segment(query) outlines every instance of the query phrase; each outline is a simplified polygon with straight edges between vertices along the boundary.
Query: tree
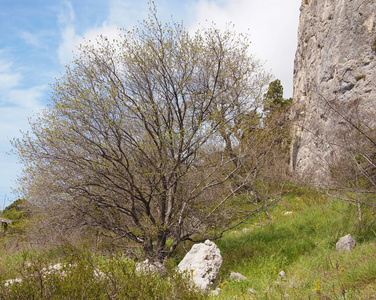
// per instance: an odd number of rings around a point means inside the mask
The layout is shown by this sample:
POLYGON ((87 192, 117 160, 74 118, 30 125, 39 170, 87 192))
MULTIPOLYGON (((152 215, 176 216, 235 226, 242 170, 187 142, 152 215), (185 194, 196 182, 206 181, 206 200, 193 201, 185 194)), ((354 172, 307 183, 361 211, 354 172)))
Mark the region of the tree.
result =
MULTIPOLYGON (((142 245, 147 256, 161 261, 170 256, 178 244, 186 240, 200 240, 219 237, 227 230, 260 210, 262 206, 254 210, 245 202, 227 204, 242 187, 254 179, 243 172, 243 182, 234 188, 229 182, 244 166, 245 151, 230 155, 225 149, 230 140, 235 150, 239 144, 239 131, 250 113, 259 104, 269 77, 263 72, 259 62, 248 55, 249 40, 228 30, 221 32, 214 28, 198 32, 191 36, 181 24, 173 23, 162 24, 156 17, 156 9, 152 6, 150 18, 113 41, 102 36, 98 37, 97 44, 81 46, 79 56, 53 86, 52 104, 44 113, 31 123, 32 131, 14 142, 15 149, 25 166, 24 174, 19 181, 21 191, 38 213, 47 212, 50 228, 90 227, 95 228, 118 239, 126 238, 142 245)), ((264 160, 265 154, 252 160, 257 164, 264 160)), ((249 157, 252 147, 246 151, 249 157)))
POLYGON ((268 89, 263 98, 263 123, 266 128, 272 128, 273 132, 270 136, 274 139, 273 156, 274 158, 271 164, 278 173, 282 173, 287 171, 289 165, 291 136, 290 111, 292 102, 292 98, 287 99, 283 98, 283 87, 280 80, 276 79, 270 83, 268 89))
POLYGON ((284 99, 283 96, 283 87, 280 80, 276 79, 269 84, 268 90, 264 95, 264 109, 266 112, 271 111, 288 106, 292 103, 292 98, 284 99))

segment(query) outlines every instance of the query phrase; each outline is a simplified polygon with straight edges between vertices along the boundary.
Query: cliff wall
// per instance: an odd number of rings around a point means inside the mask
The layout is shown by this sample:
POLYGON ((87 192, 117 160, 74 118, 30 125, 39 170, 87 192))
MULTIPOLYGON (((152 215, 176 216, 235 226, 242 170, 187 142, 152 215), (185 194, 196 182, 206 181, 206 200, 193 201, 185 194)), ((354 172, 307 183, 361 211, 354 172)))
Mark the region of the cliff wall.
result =
POLYGON ((294 123, 291 156, 291 170, 299 178, 309 179, 319 182, 325 182, 329 177, 328 164, 340 149, 337 142, 344 137, 339 134, 343 120, 332 108, 336 107, 350 115, 365 112, 376 120, 376 0, 303 0, 301 6, 300 24, 298 31, 298 46, 295 59, 294 74, 294 87, 292 119, 294 123))

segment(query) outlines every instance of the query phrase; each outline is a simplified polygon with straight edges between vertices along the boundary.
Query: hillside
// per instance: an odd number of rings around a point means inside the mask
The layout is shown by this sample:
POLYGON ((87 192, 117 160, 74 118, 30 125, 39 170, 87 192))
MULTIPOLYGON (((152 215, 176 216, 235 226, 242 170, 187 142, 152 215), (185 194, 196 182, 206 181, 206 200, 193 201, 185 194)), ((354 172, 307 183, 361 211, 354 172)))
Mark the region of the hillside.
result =
MULTIPOLYGON (((298 299, 374 299, 376 295, 376 254, 375 250, 376 224, 372 221, 373 210, 364 210, 363 231, 356 222, 358 209, 353 205, 311 192, 298 191, 285 197, 269 211, 269 216, 262 213, 239 228, 227 233, 221 240, 215 241, 221 250, 224 261, 215 285, 221 289, 216 299, 298 299), (339 238, 350 232, 358 242, 356 248, 350 252, 337 252, 334 247, 339 238), (248 278, 244 281, 229 280, 231 272, 239 272, 248 278), (278 274, 282 271, 286 272, 285 279, 278 274)), ((39 299, 59 299, 63 294, 88 299, 126 299, 119 296, 111 297, 107 295, 124 295, 131 290, 124 280, 129 280, 140 289, 132 295, 136 299, 166 299, 180 295, 175 299, 213 298, 212 294, 202 295, 189 290, 177 278, 173 285, 166 277, 156 275, 155 281, 134 275, 133 263, 127 264, 120 254, 112 253, 111 260, 87 246, 67 246, 41 251, 36 251, 29 248, 15 249, 12 243, 17 236, 3 236, 0 263, 0 277, 2 281, 12 278, 29 278, 22 283, 16 283, 11 293, 5 288, 0 289, 1 300, 11 295, 18 299, 27 299, 15 295, 44 295, 39 299), (27 275, 55 262, 78 264, 79 269, 71 274, 71 281, 58 277, 31 278, 27 275), (94 269, 112 278, 105 291, 98 290, 98 281, 93 279, 90 271, 94 269), (90 294, 83 290, 93 290, 90 294), (165 289, 171 289, 168 294, 165 289)), ((186 243, 175 254, 168 267, 174 267, 191 245, 186 243)))

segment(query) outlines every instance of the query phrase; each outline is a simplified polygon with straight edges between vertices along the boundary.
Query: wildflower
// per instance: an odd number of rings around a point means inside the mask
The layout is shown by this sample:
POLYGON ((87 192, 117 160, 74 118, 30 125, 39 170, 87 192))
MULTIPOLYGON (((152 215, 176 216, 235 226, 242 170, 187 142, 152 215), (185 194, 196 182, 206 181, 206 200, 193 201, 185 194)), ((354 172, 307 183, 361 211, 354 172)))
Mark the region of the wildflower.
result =
POLYGON ((316 287, 314 289, 315 291, 320 292, 321 290, 320 282, 318 281, 316 281, 316 287))

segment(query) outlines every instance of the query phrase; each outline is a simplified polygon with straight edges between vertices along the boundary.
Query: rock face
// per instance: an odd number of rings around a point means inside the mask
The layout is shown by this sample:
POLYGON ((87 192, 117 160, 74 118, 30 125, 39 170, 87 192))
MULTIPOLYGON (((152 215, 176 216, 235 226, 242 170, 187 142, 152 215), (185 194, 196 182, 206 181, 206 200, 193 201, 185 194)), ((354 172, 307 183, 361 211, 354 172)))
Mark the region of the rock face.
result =
POLYGON ((356 246, 356 242, 354 238, 353 238, 351 234, 349 234, 343 237, 338 241, 336 245, 336 249, 337 251, 341 251, 345 250, 346 251, 351 251, 356 246))
POLYGON ((335 144, 341 137, 339 133, 344 120, 330 108, 329 102, 351 113, 351 109, 356 106, 360 112, 376 113, 376 1, 372 0, 302 0, 300 22, 298 33, 298 46, 295 59, 294 74, 294 90, 292 119, 294 123, 291 156, 291 168, 294 174, 299 178, 311 179, 317 182, 325 182, 328 178, 327 162, 331 160, 337 150, 335 144))
POLYGON ((181 272, 186 272, 188 276, 192 276, 192 279, 195 285, 203 290, 210 288, 217 276, 223 260, 218 247, 211 241, 207 240, 205 243, 195 244, 180 263, 179 263, 178 267, 181 272))

